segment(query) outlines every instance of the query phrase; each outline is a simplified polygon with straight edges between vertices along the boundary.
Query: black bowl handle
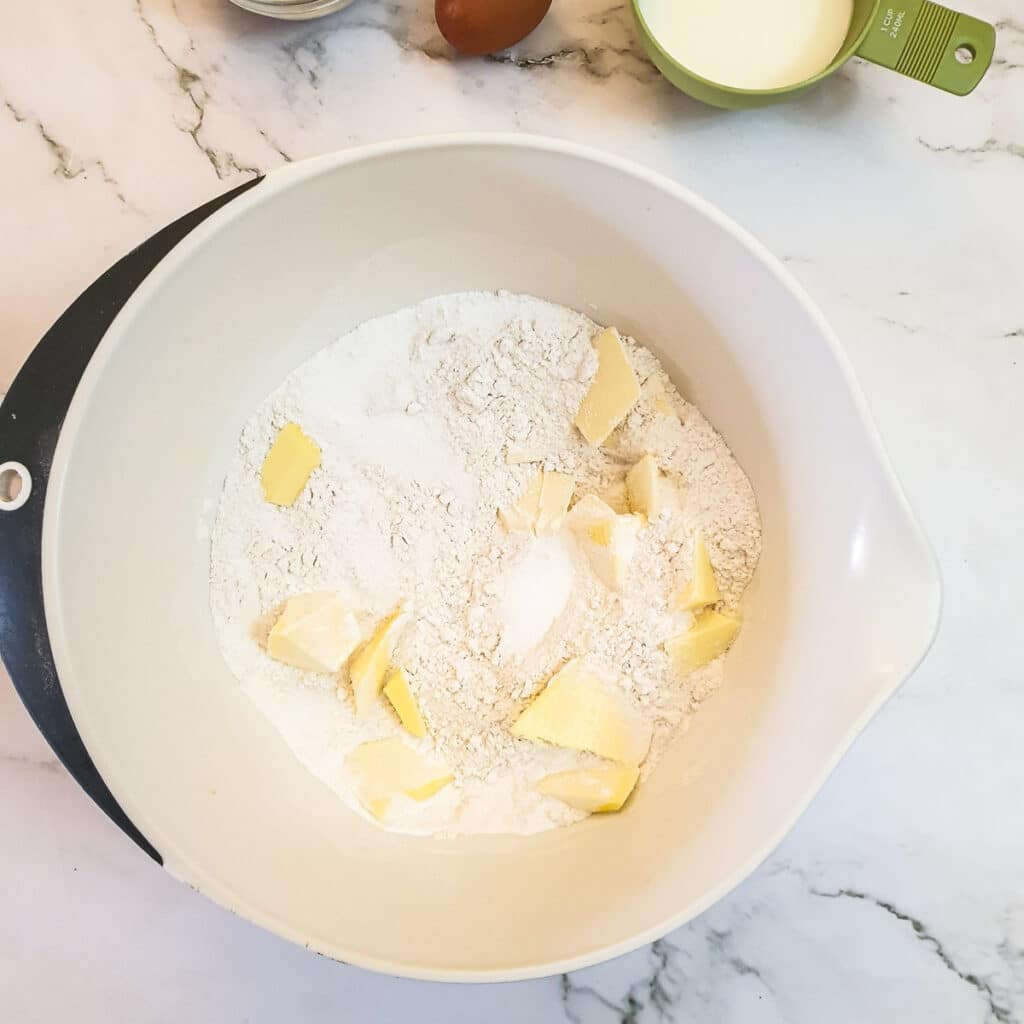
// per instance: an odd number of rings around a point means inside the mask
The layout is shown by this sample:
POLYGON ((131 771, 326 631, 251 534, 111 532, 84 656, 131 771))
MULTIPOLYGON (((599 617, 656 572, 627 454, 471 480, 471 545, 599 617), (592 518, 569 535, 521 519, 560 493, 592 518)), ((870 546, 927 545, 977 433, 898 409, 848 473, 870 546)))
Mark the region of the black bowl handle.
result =
POLYGON ((0 492, 0 638, 0 654, 23 704, 56 755, 83 789, 118 826, 159 864, 163 859, 120 808, 95 767, 74 725, 55 670, 43 605, 41 570, 41 537, 44 501, 54 451, 64 418, 84 370, 114 317, 151 270, 186 234, 222 206, 263 179, 256 178, 216 198, 165 227, 106 271, 68 308, 31 353, 0 405, 0 466, 11 461, 22 465, 29 475, 21 485, 28 501, 6 500, 0 492))

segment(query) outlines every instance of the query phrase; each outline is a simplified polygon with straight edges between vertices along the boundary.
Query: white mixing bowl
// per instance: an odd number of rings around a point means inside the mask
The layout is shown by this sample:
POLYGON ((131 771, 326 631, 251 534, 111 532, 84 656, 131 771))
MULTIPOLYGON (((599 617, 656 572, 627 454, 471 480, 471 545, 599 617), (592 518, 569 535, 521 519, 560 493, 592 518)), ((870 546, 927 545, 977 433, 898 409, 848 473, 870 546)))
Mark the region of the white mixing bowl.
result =
POLYGON ((85 373, 60 436, 45 506, 43 565, 45 607, 59 675, 81 737, 114 795, 178 878, 255 922, 335 958, 404 976, 475 981, 531 977, 576 968, 630 950, 689 920, 743 879, 779 842, 856 735, 924 655, 937 625, 941 590, 933 559, 887 461, 847 363, 823 317, 774 258, 715 209, 677 185, 626 162, 566 144, 515 136, 472 136, 404 142, 326 156, 275 173, 199 226, 145 281, 113 324, 85 373), (536 836, 431 841, 387 833, 361 820, 304 770, 239 689, 220 656, 208 607, 208 524, 239 429, 258 403, 296 364, 355 324, 435 294, 469 289, 507 289, 542 296, 619 327, 655 350, 681 390, 720 430, 752 480, 763 517, 764 551, 739 641, 727 659, 726 680, 624 812, 536 836))

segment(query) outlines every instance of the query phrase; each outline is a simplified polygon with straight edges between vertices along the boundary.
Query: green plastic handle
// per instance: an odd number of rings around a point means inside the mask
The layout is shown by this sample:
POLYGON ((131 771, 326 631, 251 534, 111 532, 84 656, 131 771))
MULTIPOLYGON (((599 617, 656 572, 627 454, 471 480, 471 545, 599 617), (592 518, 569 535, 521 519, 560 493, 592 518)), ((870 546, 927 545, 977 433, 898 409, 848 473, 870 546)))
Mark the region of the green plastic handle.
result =
POLYGON ((891 7, 883 1, 876 10, 872 23, 857 52, 861 58, 956 95, 968 95, 978 84, 991 64, 995 43, 995 30, 990 24, 927 0, 909 0, 891 7))

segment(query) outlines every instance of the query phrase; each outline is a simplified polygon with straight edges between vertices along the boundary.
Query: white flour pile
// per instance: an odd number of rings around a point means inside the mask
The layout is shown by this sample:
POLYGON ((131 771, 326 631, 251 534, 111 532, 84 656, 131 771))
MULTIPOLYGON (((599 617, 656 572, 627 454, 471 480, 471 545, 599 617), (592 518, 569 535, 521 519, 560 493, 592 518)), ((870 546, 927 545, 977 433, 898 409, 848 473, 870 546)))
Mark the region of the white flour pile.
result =
POLYGON ((534 298, 504 293, 446 295, 361 325, 303 364, 266 400, 246 426, 226 481, 211 542, 211 601, 223 654, 242 686, 308 769, 364 815, 345 757, 360 743, 401 732, 386 701, 357 724, 347 685, 270 660, 261 643, 286 597, 313 591, 338 590, 364 610, 365 631, 405 600, 412 615, 392 660, 406 670, 427 724, 428 739, 414 742, 444 762, 456 780, 430 800, 404 802, 387 825, 397 831, 444 836, 484 832, 530 833, 580 820, 584 814, 533 789, 540 777, 599 759, 513 737, 507 727, 566 659, 579 655, 626 693, 655 732, 641 776, 645 778, 681 722, 720 682, 721 659, 681 680, 673 672, 661 643, 686 627, 684 617, 672 610, 672 596, 690 575, 694 531, 703 530, 726 609, 735 609, 758 561, 761 530, 751 486, 719 436, 696 409, 680 398, 651 352, 627 340, 628 355, 644 389, 639 403, 601 448, 589 446, 571 424, 598 363, 591 342, 599 327, 581 314, 534 298), (593 573, 567 530, 548 538, 506 533, 495 512, 513 504, 540 466, 572 475, 577 498, 592 492, 624 512, 624 473, 648 451, 680 483, 682 506, 644 528, 623 593, 609 590, 593 573), (297 422, 322 450, 322 461, 293 507, 280 508, 264 501, 258 476, 276 432, 288 421, 297 422), (543 462, 508 465, 509 448, 539 453, 543 462))

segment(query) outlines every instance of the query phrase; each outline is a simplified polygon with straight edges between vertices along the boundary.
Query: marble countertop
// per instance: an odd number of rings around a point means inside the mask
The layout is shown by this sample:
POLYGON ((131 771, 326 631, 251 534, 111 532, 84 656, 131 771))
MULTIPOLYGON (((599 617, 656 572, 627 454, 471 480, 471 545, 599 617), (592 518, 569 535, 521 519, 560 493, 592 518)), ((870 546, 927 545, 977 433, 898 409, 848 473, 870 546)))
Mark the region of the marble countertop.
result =
POLYGON ((938 552, 946 587, 945 619, 931 656, 865 732, 783 845, 751 878, 702 917, 643 951, 566 977, 495 987, 448 987, 380 977, 318 958, 230 915, 172 880, 135 849, 78 790, 35 731, 5 677, 0 686, 0 1019, 11 1024, 91 1022, 464 1021, 652 1024, 661 1021, 812 1024, 1006 1024, 1024 1021, 1024 644, 1018 605, 1024 503, 1024 19, 1015 0, 970 0, 971 12, 998 23, 997 62, 974 96, 958 100, 857 61, 802 99, 773 110, 730 114, 703 107, 668 88, 643 57, 621 0, 558 0, 543 27, 510 57, 454 61, 435 31, 427 1, 364 0, 321 22, 279 24, 242 13, 222 0, 54 0, 5 6, 0 45, 0 394, 45 329, 87 283, 127 250, 180 213, 258 172, 329 149, 408 134, 468 129, 523 130, 577 139, 631 157, 678 179, 719 205, 781 255, 825 310, 851 355, 898 472, 938 552))

